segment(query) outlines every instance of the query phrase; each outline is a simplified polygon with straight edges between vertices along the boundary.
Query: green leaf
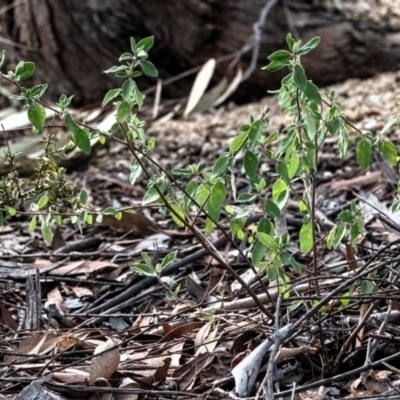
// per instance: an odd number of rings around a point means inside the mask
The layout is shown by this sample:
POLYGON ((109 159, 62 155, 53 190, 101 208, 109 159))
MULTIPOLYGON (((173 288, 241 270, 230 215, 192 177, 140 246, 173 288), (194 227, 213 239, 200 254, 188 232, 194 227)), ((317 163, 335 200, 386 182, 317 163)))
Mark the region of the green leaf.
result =
POLYGON ((304 213, 308 213, 309 211, 307 205, 304 201, 301 200, 298 204, 299 206, 299 211, 304 214, 304 213))
POLYGON ((117 111, 117 117, 120 122, 125 122, 131 114, 131 106, 128 102, 124 101, 119 104, 117 111))
POLYGON ((102 213, 105 215, 114 215, 118 212, 115 208, 111 207, 106 207, 108 208, 104 209, 102 213))
POLYGON ((234 240, 238 235, 238 234, 242 229, 244 226, 246 222, 246 218, 232 218, 230 221, 230 226, 233 238, 234 240))
MULTIPOLYGON (((122 95, 125 101, 129 101, 132 94, 132 93, 136 87, 136 83, 131 79, 127 79, 124 83, 122 87, 122 91, 122 95)), ((116 89, 120 91, 121 91, 120 89, 116 89)))
POLYGON ((207 211, 209 215, 213 220, 218 222, 223 204, 225 200, 227 193, 225 185, 221 182, 216 182, 211 189, 209 199, 207 203, 207 211))
POLYGON ((137 49, 142 48, 143 48, 144 51, 147 52, 153 47, 154 43, 154 36, 151 36, 144 38, 139 41, 136 46, 137 49))
POLYGON ((316 121, 314 116, 310 109, 307 108, 305 114, 305 124, 306 132, 308 140, 313 141, 315 137, 316 131, 316 121))
POLYGON ((229 165, 230 159, 231 159, 231 155, 227 154, 223 154, 225 155, 220 156, 216 162, 213 168, 212 174, 214 178, 221 176, 225 173, 229 165))
POLYGON ((339 225, 336 231, 335 236, 333 242, 333 247, 336 248, 338 247, 342 240, 345 235, 346 231, 346 225, 344 224, 340 225, 339 225))
POLYGON ((139 178, 142 173, 142 167, 138 164, 136 163, 132 165, 129 180, 131 185, 134 185, 137 179, 139 178))
POLYGON ((256 266, 262 261, 265 255, 266 251, 266 248, 259 240, 254 246, 252 250, 251 260, 253 265, 256 266))
POLYGON ((358 144, 356 150, 356 155, 357 161, 361 168, 365 169, 368 168, 371 162, 372 155, 372 151, 371 146, 369 142, 365 140, 361 140, 358 144))
POLYGON ((239 195, 237 199, 237 202, 242 203, 253 202, 257 198, 257 194, 243 193, 239 195))
POLYGON ((192 203, 191 197, 193 198, 195 195, 198 186, 197 182, 193 181, 192 181, 188 183, 185 189, 186 195, 185 193, 184 199, 184 203, 185 207, 189 207, 192 203))
POLYGON ((199 185, 196 191, 195 198, 196 202, 201 206, 203 206, 208 199, 210 195, 210 192, 207 187, 203 184, 199 185))
POLYGON ((361 285, 361 289, 363 294, 369 294, 373 293, 375 289, 375 285, 374 282, 367 280, 369 281, 366 281, 364 280, 361 285))
POLYGON ((171 172, 173 175, 182 176, 192 176, 193 174, 192 170, 191 170, 188 168, 175 168, 171 170, 171 172))
POLYGON ((178 253, 178 251, 174 251, 174 252, 167 254, 164 258, 161 264, 161 270, 162 270, 167 267, 175 261, 178 253))
POLYGON ((289 147, 296 141, 296 134, 294 131, 290 131, 285 135, 279 145, 279 147, 277 151, 277 154, 281 154, 283 152, 289 147))
POLYGON ((134 38, 132 37, 131 36, 130 41, 131 49, 133 53, 136 51, 136 43, 134 38))
POLYGON ((25 80, 31 77, 33 74, 35 70, 35 64, 32 62, 28 62, 20 61, 17 66, 15 70, 15 77, 19 80, 25 80))
POLYGON ((381 141, 379 144, 379 149, 382 154, 384 157, 391 165, 396 166, 398 161, 398 153, 396 147, 392 142, 388 141, 381 141))
POLYGON ((79 199, 82 204, 86 205, 88 198, 88 192, 87 194, 86 190, 82 189, 81 190, 79 194, 79 199))
POLYGON ((12 206, 7 206, 6 209, 7 209, 7 213, 11 216, 15 216, 16 215, 16 211, 15 208, 11 207, 12 206))
POLYGON ((303 55, 307 54, 311 51, 317 47, 320 42, 321 38, 317 36, 317 37, 312 38, 311 40, 302 46, 300 48, 297 53, 299 55, 303 55))
POLYGON ((281 260, 284 265, 291 265, 291 268, 292 266, 294 272, 300 274, 302 271, 300 264, 297 262, 293 256, 285 252, 282 252, 281 255, 281 260))
POLYGON ((182 222, 185 220, 185 214, 178 204, 174 203, 169 205, 171 206, 171 207, 174 212, 171 212, 171 216, 175 223, 180 227, 184 227, 186 223, 182 222))
POLYGON ((91 150, 91 146, 89 136, 86 131, 80 128, 73 119, 70 114, 67 114, 66 118, 65 119, 68 130, 73 133, 74 141, 77 147, 82 150, 85 154, 90 154, 91 150))
POLYGON ((291 155, 290 159, 289 164, 287 171, 288 176, 290 180, 295 176, 297 172, 300 165, 300 160, 299 155, 295 152, 291 155))
POLYGON ((73 133, 75 145, 86 154, 90 154, 91 150, 91 145, 90 141, 89 136, 85 130, 81 129, 80 129, 75 133, 76 132, 73 133))
POLYGON ((150 62, 145 60, 141 60, 139 63, 141 67, 144 74, 151 77, 156 77, 158 76, 158 72, 154 65, 150 62))
POLYGON ((394 115, 390 117, 388 122, 385 125, 380 133, 380 137, 381 136, 385 133, 395 124, 397 124, 400 118, 400 115, 394 115))
POLYGON ((339 139, 338 144, 340 156, 343 160, 345 158, 347 154, 348 144, 349 141, 346 132, 343 131, 345 130, 340 130, 339 135, 339 139))
POLYGON ((280 63, 282 62, 275 61, 271 61, 267 66, 262 68, 264 70, 266 70, 270 72, 275 72, 285 67, 285 64, 280 63))
POLYGON ((160 196, 156 188, 153 186, 147 191, 143 199, 142 204, 145 205, 153 202, 158 200, 160 197, 160 196))
POLYGON ((292 50, 294 45, 296 42, 291 33, 288 33, 286 37, 286 41, 288 45, 290 50, 292 50))
POLYGON ((112 100, 119 96, 120 92, 121 94, 121 89, 111 89, 113 90, 109 90, 105 96, 103 101, 102 103, 102 107, 103 107, 112 100))
POLYGON ((2 55, 0 63, 0 69, 3 68, 7 60, 7 53, 4 49, 2 52, 2 55))
POLYGON ((392 213, 393 213, 397 212, 400 208, 400 200, 395 201, 392 205, 391 208, 392 213))
POLYGON ((126 53, 121 54, 120 58, 119 56, 119 60, 120 62, 124 61, 127 61, 132 62, 132 61, 134 58, 133 54, 131 53, 126 52, 126 53))
POLYGON ((242 148, 248 137, 248 131, 245 131, 241 133, 236 137, 235 137, 233 141, 231 142, 229 150, 231 154, 235 154, 242 148))
POLYGON ((304 90, 304 95, 311 101, 317 104, 317 105, 321 105, 322 101, 321 94, 320 96, 319 88, 313 83, 309 81, 307 81, 304 90))
POLYGON ((139 109, 140 110, 143 104, 145 96, 139 91, 137 87, 134 90, 134 96, 139 109))
POLYGON ((270 220, 264 217, 260 219, 257 229, 258 232, 262 232, 267 234, 271 236, 274 235, 274 226, 270 220))
POLYGON ((124 71, 126 71, 130 68, 129 67, 125 65, 120 65, 122 66, 114 66, 105 71, 102 72, 107 73, 116 73, 124 71))
POLYGON ((249 145, 249 149, 253 149, 257 144, 262 131, 262 123, 260 120, 256 120, 258 121, 253 122, 251 126, 248 131, 249 145))
POLYGON ((359 225, 356 223, 352 225, 350 231, 350 235, 349 240, 352 242, 357 239, 358 236, 361 232, 359 225))
POLYGON ((277 244, 272 236, 262 232, 258 232, 257 235, 258 240, 268 249, 271 250, 273 250, 277 248, 277 244))
POLYGON ((294 67, 293 75, 294 81, 298 88, 303 92, 305 91, 307 83, 307 78, 304 69, 301 65, 297 64, 294 67))
POLYGON ((288 172, 288 168, 284 161, 280 160, 277 162, 276 169, 280 177, 288 184, 290 183, 290 180, 288 172))
POLYGON ((273 217, 278 219, 282 218, 281 210, 279 208, 274 202, 269 199, 265 201, 264 206, 265 209, 268 214, 273 217))
POLYGON ((307 148, 307 152, 303 160, 304 160, 305 164, 311 169, 316 169, 315 161, 315 147, 314 143, 310 142, 306 142, 305 144, 307 148))
POLYGON ((312 226, 312 222, 311 221, 306 224, 303 225, 300 231, 299 237, 300 245, 300 249, 303 253, 307 254, 308 253, 312 250, 313 246, 312 226))
POLYGON ((43 85, 38 85, 34 86, 31 90, 32 90, 32 96, 36 98, 40 98, 45 92, 47 90, 48 86, 47 84, 41 84, 43 85))
POLYGON ((45 124, 46 117, 46 113, 44 108, 41 104, 37 103, 34 104, 29 106, 28 109, 28 118, 29 120, 36 130, 41 131, 43 128, 45 124))
POLYGON ((156 277, 157 275, 155 271, 154 267, 144 264, 142 264, 138 263, 140 264, 135 264, 132 268, 132 270, 141 276, 156 277))
POLYGON ((278 179, 273 185, 272 194, 273 200, 276 205, 282 210, 285 206, 289 198, 289 193, 287 184, 282 179, 278 179))
POLYGON ((48 204, 48 199, 49 201, 48 195, 43 195, 39 200, 37 204, 39 210, 43 208, 48 204))
POLYGON ((33 216, 29 224, 29 232, 33 232, 35 230, 37 223, 37 217, 35 216, 33 216))
POLYGON ((340 212, 338 216, 337 217, 338 221, 345 222, 351 222, 353 220, 353 216, 351 212, 349 210, 345 210, 341 212, 340 212))
POLYGON ((290 64, 288 62, 292 56, 290 52, 285 50, 279 50, 266 57, 269 59, 268 60, 282 63, 282 64, 286 65, 290 64))
POLYGON ((245 154, 244 157, 243 163, 245 171, 247 175, 251 180, 255 180, 257 177, 257 172, 259 164, 259 161, 257 156, 252 152, 248 150, 245 154))
POLYGON ((44 239, 47 244, 51 244, 51 243, 53 239, 53 233, 50 225, 49 224, 49 223, 43 221, 41 228, 41 232, 44 239))
POLYGON ((250 205, 243 207, 237 214, 235 217, 237 219, 247 217, 254 212, 254 211, 256 207, 255 205, 250 205))

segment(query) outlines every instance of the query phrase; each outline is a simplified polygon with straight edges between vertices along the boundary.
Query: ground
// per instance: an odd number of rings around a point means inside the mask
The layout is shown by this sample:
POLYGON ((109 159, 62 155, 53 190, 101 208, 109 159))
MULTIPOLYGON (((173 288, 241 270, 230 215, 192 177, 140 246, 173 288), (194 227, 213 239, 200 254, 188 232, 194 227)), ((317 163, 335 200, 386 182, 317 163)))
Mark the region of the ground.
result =
MULTIPOLYGON (((74 225, 61 226, 51 247, 45 245, 39 233, 28 234, 28 220, 16 219, 1 228, 0 257, 2 364, 1 392, 8 398, 27 399, 51 389, 63 398, 111 398, 118 399, 157 398, 214 398, 235 397, 232 369, 261 343, 278 343, 276 332, 304 318, 313 300, 321 299, 357 273, 342 265, 350 250, 343 247, 334 252, 319 251, 318 258, 322 291, 318 297, 309 282, 311 258, 301 256, 302 274, 289 273, 293 286, 289 298, 281 299, 273 284, 260 284, 232 244, 216 231, 211 238, 224 258, 255 291, 270 313, 275 313, 278 324, 259 309, 241 286, 208 255, 190 233, 179 228, 169 219, 162 218, 155 207, 140 207, 146 181, 140 180, 132 187, 129 183, 131 155, 117 143, 98 148, 92 158, 68 163, 70 181, 89 192, 89 203, 99 210, 104 207, 133 207, 141 216, 127 214, 120 222, 110 217, 103 224, 85 227, 81 233, 74 225), (178 250, 178 262, 173 264, 161 282, 151 278, 140 278, 130 267, 140 261, 142 251, 149 251, 156 259, 173 250, 178 250), (177 298, 170 298, 165 286, 173 278, 180 286, 177 298), (37 306, 40 326, 29 330, 26 320, 37 306), (299 300, 304 301, 299 308, 292 307, 299 300), (36 267, 40 275, 32 274, 36 267)), ((358 278, 374 282, 380 290, 367 295, 358 290, 336 293, 326 305, 326 309, 303 322, 293 334, 292 339, 282 344, 275 360, 276 370, 273 376, 276 396, 301 399, 349 398, 386 393, 398 386, 400 359, 398 343, 399 297, 396 247, 382 249, 399 239, 400 218, 387 208, 396 195, 397 171, 378 158, 367 172, 357 169, 352 152, 346 161, 335 156, 334 141, 328 142, 321 153, 318 180, 318 210, 328 222, 353 199, 363 205, 367 231, 360 245, 358 278), (388 263, 386 271, 362 277, 362 270, 388 263), (294 384, 298 393, 292 396, 294 384)), ((281 130, 288 122, 277 106, 276 97, 270 96, 255 104, 237 107, 233 104, 185 119, 165 116, 149 124, 148 134, 156 139, 154 158, 168 170, 198 162, 207 167, 226 149, 240 126, 248 121, 250 115, 259 116, 261 105, 269 107, 270 130, 281 130)), ((395 99, 400 95, 400 72, 380 75, 365 81, 353 80, 334 86, 349 121, 360 129, 378 133, 391 115, 399 112, 395 99)), ((285 222, 293 238, 297 237, 301 219, 294 204, 289 204, 285 222)), ((97 110, 77 110, 75 114, 102 126, 113 112, 101 113, 97 110)), ((3 115, 5 129, 20 128, 26 123, 20 113, 17 121, 3 115)), ((267 365, 265 361, 258 376, 256 389, 261 388, 267 365)), ((397 143, 400 131, 396 126, 388 133, 397 143)), ((25 166, 37 156, 31 152, 23 160, 25 166)))

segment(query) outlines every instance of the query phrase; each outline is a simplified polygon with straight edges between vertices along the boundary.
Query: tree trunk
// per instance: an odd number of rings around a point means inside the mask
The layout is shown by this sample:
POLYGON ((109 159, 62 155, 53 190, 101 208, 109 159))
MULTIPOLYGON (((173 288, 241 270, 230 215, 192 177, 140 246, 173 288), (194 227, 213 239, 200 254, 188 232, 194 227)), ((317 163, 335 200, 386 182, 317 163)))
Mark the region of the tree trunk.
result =
MULTIPOLYGON (((120 54, 129 50, 129 36, 137 39, 154 34, 156 43, 149 56, 159 71, 160 78, 165 79, 193 67, 201 65, 211 57, 218 58, 239 51, 253 34, 253 24, 259 19, 261 10, 272 0, 227 0, 223 2, 212 0, 147 0, 143 1, 121 0, 62 0, 28 0, 4 11, 12 0, 0 0, 2 37, 28 47, 28 49, 5 45, 14 63, 22 59, 34 61, 37 66, 35 82, 49 82, 49 93, 56 99, 62 93, 75 95, 75 104, 100 101, 106 90, 119 85, 113 78, 101 72, 118 63, 117 59, 120 54)), ((267 56, 278 49, 286 47, 285 40, 286 34, 290 31, 305 41, 318 34, 322 39, 320 46, 303 60, 307 75, 317 84, 324 85, 353 77, 367 77, 377 72, 400 69, 400 19, 390 7, 374 10, 374 0, 366 0, 362 2, 348 2, 340 0, 279 0, 269 11, 262 33, 258 63, 249 80, 243 83, 235 95, 235 99, 240 102, 252 100, 264 95, 266 91, 277 87, 283 75, 266 73, 259 68, 267 64, 267 56)), ((194 78, 189 77, 164 88, 163 96, 178 97, 187 95, 194 78)), ((243 55, 240 62, 244 71, 249 67, 252 51, 243 55)), ((219 64, 216 77, 221 77, 228 67, 227 62, 219 64)), ((141 87, 153 85, 155 80, 141 81, 141 87)))

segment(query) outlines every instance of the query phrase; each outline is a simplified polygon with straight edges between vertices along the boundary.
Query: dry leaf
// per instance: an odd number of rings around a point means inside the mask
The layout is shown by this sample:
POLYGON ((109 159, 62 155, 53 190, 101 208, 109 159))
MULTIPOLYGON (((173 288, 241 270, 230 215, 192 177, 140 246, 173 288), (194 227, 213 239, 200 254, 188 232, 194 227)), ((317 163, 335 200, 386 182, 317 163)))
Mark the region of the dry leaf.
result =
POLYGON ((215 107, 219 105, 223 102, 233 93, 234 93, 239 86, 240 85, 243 74, 242 67, 241 69, 240 65, 235 76, 224 93, 223 93, 221 97, 216 100, 214 104, 213 102, 213 107, 215 107))
POLYGON ((217 335, 218 330, 218 326, 215 327, 214 331, 210 333, 213 322, 209 322, 202 327, 196 335, 195 340, 195 345, 197 349, 195 354, 197 355, 202 354, 208 352, 212 352, 215 348, 217 344, 217 340, 214 340, 217 335))
POLYGON ((184 325, 182 325, 174 329, 166 334, 158 343, 166 343, 171 341, 177 338, 179 338, 189 333, 195 329, 200 328, 205 324, 202 322, 191 322, 184 325))
POLYGON ((67 313, 68 311, 67 307, 65 305, 64 300, 57 286, 54 289, 47 293, 47 300, 45 304, 45 307, 47 307, 51 304, 55 304, 58 308, 60 310, 64 313, 67 313))
MULTIPOLYGON (((39 334, 35 335, 22 339, 18 347, 17 353, 32 355, 34 354, 38 355, 42 355, 51 350, 56 346, 60 338, 56 335, 50 332, 45 334, 39 334)), ((9 364, 10 363, 17 360, 20 361, 26 359, 26 358, 22 356, 10 355, 4 355, 4 362, 9 364)))
POLYGON ((133 231, 137 235, 141 237, 150 235, 159 232, 160 230, 151 220, 144 216, 139 214, 135 213, 122 212, 122 217, 118 221, 114 216, 108 215, 103 215, 103 224, 107 225, 113 229, 117 231, 126 232, 133 231))
POLYGON ((76 297, 80 298, 83 297, 93 297, 93 293, 90 289, 83 287, 70 287, 71 291, 72 290, 76 297))
POLYGON ((1 306, 1 314, 0 321, 9 328, 13 331, 16 331, 18 328, 18 323, 13 317, 11 313, 8 309, 3 303, 1 306))
MULTIPOLYGON (((115 268, 115 266, 109 262, 105 261, 87 260, 81 260, 79 261, 75 261, 63 266, 61 266, 51 271, 49 271, 49 275, 63 275, 61 276, 70 275, 89 274, 93 272, 107 267, 111 267, 115 268)), ((41 262, 38 266, 39 271, 44 268, 41 262)))
POLYGON ((212 58, 205 63, 197 75, 189 96, 188 102, 186 108, 184 112, 185 117, 189 115, 191 111, 195 108, 205 92, 208 85, 213 75, 216 64, 216 60, 212 58))
POLYGON ((71 369, 66 369, 62 372, 56 372, 52 373, 52 379, 55 379, 64 383, 73 384, 80 383, 84 383, 88 381, 89 379, 89 373, 86 371, 82 371, 77 369, 69 368, 71 369))
POLYGON ((103 353, 97 357, 94 357, 91 362, 90 369, 90 375, 89 384, 93 385, 97 379, 109 379, 119 366, 120 358, 119 349, 115 347, 116 343, 110 339, 106 342, 101 344, 95 349, 94 355, 101 353, 103 353), (112 350, 104 352, 106 350, 112 348, 112 350))

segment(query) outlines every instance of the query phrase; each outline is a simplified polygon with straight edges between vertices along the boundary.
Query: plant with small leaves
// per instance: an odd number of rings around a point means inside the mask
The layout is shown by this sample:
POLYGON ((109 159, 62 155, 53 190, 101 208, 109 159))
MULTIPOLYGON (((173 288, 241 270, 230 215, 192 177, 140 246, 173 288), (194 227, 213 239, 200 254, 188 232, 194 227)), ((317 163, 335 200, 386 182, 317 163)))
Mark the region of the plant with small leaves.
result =
POLYGON ((133 265, 132 270, 141 276, 152 277, 157 279, 160 283, 166 290, 167 298, 168 300, 173 301, 178 300, 178 294, 180 290, 180 285, 176 285, 174 281, 169 278, 166 281, 162 276, 163 271, 169 266, 176 261, 176 259, 178 252, 176 251, 166 255, 161 262, 155 263, 145 251, 141 253, 142 258, 142 262, 133 265))

